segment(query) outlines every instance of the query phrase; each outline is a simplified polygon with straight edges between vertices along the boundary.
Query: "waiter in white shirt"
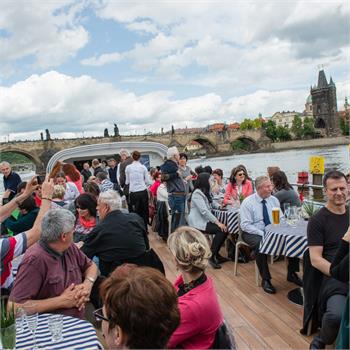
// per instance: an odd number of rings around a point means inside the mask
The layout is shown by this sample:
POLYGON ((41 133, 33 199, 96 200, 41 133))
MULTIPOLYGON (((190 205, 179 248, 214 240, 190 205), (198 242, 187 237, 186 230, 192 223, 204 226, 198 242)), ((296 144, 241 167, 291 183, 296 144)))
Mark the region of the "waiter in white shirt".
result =
POLYGON ((126 167, 125 171, 126 179, 125 184, 129 185, 130 199, 130 207, 131 211, 136 213, 142 217, 144 221, 146 230, 148 232, 149 215, 148 208, 148 195, 147 186, 150 185, 150 181, 147 168, 139 162, 141 155, 139 151, 133 151, 132 156, 133 162, 126 167))
MULTIPOLYGON (((272 294, 276 293, 276 289, 271 283, 271 277, 267 262, 267 255, 259 253, 260 242, 265 232, 265 226, 271 224, 272 220, 272 208, 280 208, 280 204, 278 199, 271 195, 273 188, 270 179, 266 176, 261 176, 256 178, 255 183, 256 193, 249 196, 243 201, 240 207, 240 225, 243 232, 242 236, 243 240, 255 250, 256 257, 256 261, 262 280, 262 287, 265 292, 272 294)), ((302 282, 296 273, 299 269, 299 258, 289 258, 288 271, 287 280, 302 286, 302 282)), ((282 216, 281 209, 279 214, 282 216)))

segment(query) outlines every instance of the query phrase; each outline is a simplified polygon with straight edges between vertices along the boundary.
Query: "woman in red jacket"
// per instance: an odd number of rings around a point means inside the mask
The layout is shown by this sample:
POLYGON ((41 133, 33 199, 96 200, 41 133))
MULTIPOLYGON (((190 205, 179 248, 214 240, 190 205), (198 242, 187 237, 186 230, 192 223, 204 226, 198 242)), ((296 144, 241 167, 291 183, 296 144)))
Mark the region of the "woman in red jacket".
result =
POLYGON ((180 324, 172 335, 168 344, 169 349, 179 348, 186 349, 211 349, 214 343, 216 332, 223 322, 223 317, 213 282, 211 278, 205 274, 205 270, 208 264, 208 260, 211 254, 210 250, 206 237, 197 229, 186 226, 182 226, 169 236, 168 241, 168 245, 175 258, 176 264, 181 274, 174 283, 179 297, 178 301, 181 319, 180 324))
POLYGON ((247 197, 253 193, 253 188, 252 183, 248 176, 246 169, 244 166, 239 165, 232 170, 228 185, 227 185, 225 194, 224 199, 224 204, 229 205, 235 207, 239 207, 243 199, 247 197))

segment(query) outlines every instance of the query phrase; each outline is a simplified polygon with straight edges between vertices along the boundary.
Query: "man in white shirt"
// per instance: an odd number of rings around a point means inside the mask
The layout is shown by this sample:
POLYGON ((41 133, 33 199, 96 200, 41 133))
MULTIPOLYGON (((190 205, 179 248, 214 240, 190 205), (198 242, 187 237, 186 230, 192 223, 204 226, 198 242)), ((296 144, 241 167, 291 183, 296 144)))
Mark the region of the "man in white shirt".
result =
MULTIPOLYGON (((272 220, 272 208, 280 208, 280 204, 277 198, 271 195, 272 191, 272 185, 269 178, 266 176, 261 176, 255 179, 255 183, 256 193, 249 196, 242 202, 240 209, 240 225, 243 232, 242 236, 243 240, 255 250, 256 256, 256 261, 262 280, 262 287, 266 293, 274 294, 276 291, 274 287, 271 283, 271 277, 267 262, 267 255, 259 253, 260 242, 265 232, 265 226, 271 224, 272 220)), ((299 259, 295 258, 289 258, 288 274, 287 280, 302 286, 302 283, 296 272, 299 271, 299 259)), ((282 213, 280 209, 280 217, 282 213)))
POLYGON ((145 225, 146 231, 148 231, 149 216, 148 207, 148 195, 147 186, 150 185, 150 181, 147 169, 144 165, 139 162, 141 155, 139 151, 133 151, 132 156, 133 162, 126 167, 125 171, 126 179, 125 184, 129 185, 130 201, 130 207, 131 211, 136 213, 142 217, 144 221, 145 225))

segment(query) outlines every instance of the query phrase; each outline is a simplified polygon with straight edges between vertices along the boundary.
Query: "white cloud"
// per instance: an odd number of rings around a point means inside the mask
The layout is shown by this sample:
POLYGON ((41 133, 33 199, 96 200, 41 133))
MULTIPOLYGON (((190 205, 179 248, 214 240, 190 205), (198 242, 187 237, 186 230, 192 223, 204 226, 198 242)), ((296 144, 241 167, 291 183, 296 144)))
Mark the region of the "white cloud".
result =
POLYGON ((63 0, 58 2, 54 1, 47 2, 31 1, 25 3, 21 1, 4 1, 1 6, 0 17, 0 28, 8 34, 0 38, 0 63, 9 62, 33 56, 38 67, 45 68, 57 66, 76 55, 77 51, 86 45, 89 38, 88 33, 79 22, 81 11, 87 6, 86 1, 78 3, 71 0, 63 0))
POLYGON ((117 53, 110 53, 108 54, 102 54, 101 56, 97 57, 96 56, 88 58, 81 60, 81 64, 88 66, 101 66, 109 63, 113 63, 121 61, 123 57, 122 56, 121 54, 117 53))
POLYGON ((343 39, 349 36, 349 26, 346 21, 350 14, 350 6, 344 1, 331 1, 326 3, 298 1, 285 2, 259 1, 249 3, 220 1, 190 2, 185 1, 169 2, 145 2, 141 1, 125 2, 104 1, 102 7, 97 10, 97 15, 105 19, 112 19, 134 31, 142 30, 150 35, 143 44, 136 43, 133 49, 122 53, 127 58, 134 62, 134 68, 143 72, 147 71, 158 77, 211 87, 215 86, 223 91, 239 94, 248 92, 250 87, 267 89, 298 88, 302 83, 313 81, 314 68, 320 63, 337 60, 345 72, 348 57, 343 53, 350 43, 343 39), (197 74, 188 73, 185 68, 196 65, 197 74))
MULTIPOLYGON (((83 132, 87 135, 102 135, 104 127, 112 129, 113 123, 117 123, 122 133, 131 133, 147 131, 159 131, 162 126, 167 131, 173 123, 176 127, 195 126, 203 126, 216 121, 223 121, 230 122, 248 117, 256 117, 260 111, 266 117, 281 109, 302 111, 308 93, 307 89, 273 91, 259 90, 245 96, 233 97, 226 100, 214 92, 190 98, 176 99, 170 91, 156 91, 142 95, 118 90, 110 84, 100 82, 88 76, 73 77, 53 71, 41 75, 33 75, 28 78, 9 87, 0 87, 0 115, 2 116, 0 125, 3 135, 11 134, 11 139, 16 137, 29 138, 33 135, 40 138, 40 132, 48 128, 53 136, 81 136, 83 132)), ((350 80, 337 84, 339 100, 343 103, 343 99, 350 87, 350 80)))

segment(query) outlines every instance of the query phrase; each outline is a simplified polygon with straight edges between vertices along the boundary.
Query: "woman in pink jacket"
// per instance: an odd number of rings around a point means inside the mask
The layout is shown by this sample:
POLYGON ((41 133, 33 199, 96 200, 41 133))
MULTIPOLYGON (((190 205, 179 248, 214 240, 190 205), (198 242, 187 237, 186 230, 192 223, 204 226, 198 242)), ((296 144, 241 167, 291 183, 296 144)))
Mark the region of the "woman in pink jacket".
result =
POLYGON ((232 206, 239 206, 243 199, 247 197, 253 193, 253 188, 251 180, 249 179, 245 166, 239 165, 232 170, 228 185, 227 185, 225 194, 224 199, 224 204, 232 206))
POLYGON ((208 264, 208 260, 211 254, 210 250, 206 237, 197 229, 186 226, 181 226, 168 237, 168 245, 175 259, 177 267, 181 273, 175 282, 175 286, 178 296, 178 301, 181 319, 180 324, 172 335, 168 344, 169 349, 179 348, 186 349, 211 349, 214 343, 216 332, 223 322, 223 316, 221 311, 213 282, 211 278, 205 274, 205 270, 208 264))

